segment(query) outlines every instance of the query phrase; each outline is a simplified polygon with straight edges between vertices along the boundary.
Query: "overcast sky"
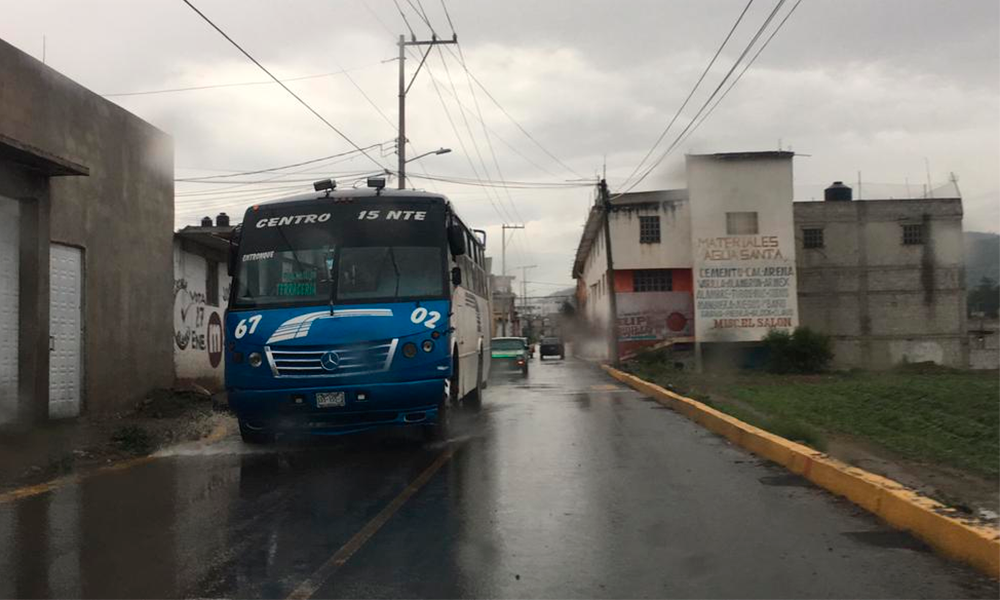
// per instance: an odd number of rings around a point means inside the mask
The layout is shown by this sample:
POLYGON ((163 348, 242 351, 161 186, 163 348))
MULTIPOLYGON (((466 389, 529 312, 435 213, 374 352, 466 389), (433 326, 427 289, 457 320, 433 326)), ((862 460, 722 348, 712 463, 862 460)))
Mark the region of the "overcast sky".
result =
MULTIPOLYGON (((683 186, 683 154, 784 148, 808 155, 795 158, 796 199, 810 200, 835 178, 855 183, 861 171, 863 196, 919 194, 929 179, 938 186, 955 173, 965 201, 965 230, 999 231, 1000 213, 1000 4, 994 0, 804 0, 749 71, 704 124, 659 166, 636 190, 683 186)), ((497 165, 507 181, 558 183, 599 174, 606 159, 609 183, 617 190, 685 99, 747 0, 562 0, 446 0, 469 70, 538 143, 531 141, 481 91, 474 97, 455 51, 433 52, 408 97, 408 137, 419 153, 446 146, 454 151, 409 164, 410 173, 499 180, 497 165)), ((194 0, 197 6, 281 79, 335 73, 287 84, 361 147, 395 138, 397 68, 395 36, 408 31, 392 0, 194 0)), ((46 63, 97 93, 108 94, 263 81, 266 77, 180 0, 3 1, 0 37, 40 59, 45 36, 46 63)), ((352 150, 350 146, 273 83, 109 98, 174 136, 178 177, 206 176, 285 165, 352 150)), ((508 268, 534 263, 532 293, 547 293, 571 282, 570 270, 581 228, 594 194, 591 188, 493 189, 413 180, 415 186, 448 193, 471 226, 488 229, 490 251, 499 264, 501 222, 525 222, 508 247, 508 268)), ((310 184, 278 181, 243 187, 178 183, 177 226, 193 224, 203 215, 225 210, 237 220, 252 200, 310 184)), ((673 141, 729 69, 778 0, 755 0, 732 39, 666 140, 673 141)), ((313 164, 281 179, 319 179, 323 173, 359 173, 377 167, 363 157, 313 164)), ((420 0, 438 34, 452 33, 439 0, 420 0)), ((424 38, 430 31, 413 10, 418 0, 400 0, 413 29, 424 38)), ((370 154, 395 169, 391 144, 370 154)), ((787 1, 778 19, 795 3, 787 1)))

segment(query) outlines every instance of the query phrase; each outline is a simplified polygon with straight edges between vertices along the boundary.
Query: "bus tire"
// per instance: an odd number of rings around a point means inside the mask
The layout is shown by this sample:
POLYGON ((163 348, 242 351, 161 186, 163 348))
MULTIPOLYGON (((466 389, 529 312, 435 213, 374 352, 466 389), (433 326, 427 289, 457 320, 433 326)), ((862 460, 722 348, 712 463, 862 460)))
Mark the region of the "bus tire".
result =
POLYGON ((256 428, 250 425, 247 420, 240 418, 238 421, 240 434, 242 441, 248 444, 261 445, 273 443, 275 438, 275 433, 265 428, 256 428))
POLYGON ((482 405, 482 390, 484 386, 483 379, 483 356, 481 352, 478 357, 477 374, 477 384, 475 388, 469 392, 463 400, 463 406, 468 409, 474 412, 480 412, 482 405))
POLYGON ((437 442, 447 440, 450 433, 450 427, 451 413, 450 398, 446 397, 440 401, 438 408, 438 414, 437 418, 433 424, 423 426, 423 434, 425 442, 437 442))

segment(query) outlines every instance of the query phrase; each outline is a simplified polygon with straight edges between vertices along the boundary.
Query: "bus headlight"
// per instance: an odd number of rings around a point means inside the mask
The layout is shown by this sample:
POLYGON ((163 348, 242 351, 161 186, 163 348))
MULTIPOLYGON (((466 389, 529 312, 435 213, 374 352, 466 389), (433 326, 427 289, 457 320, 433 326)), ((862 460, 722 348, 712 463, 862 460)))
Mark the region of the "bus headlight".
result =
POLYGON ((430 340, 425 340, 421 346, 422 350, 426 353, 430 353, 434 348, 434 343, 430 340))
POLYGON ((417 349, 416 345, 411 342, 407 342, 407 343, 403 345, 402 350, 403 355, 407 358, 413 358, 417 353, 417 349))
POLYGON ((258 352, 251 352, 248 357, 248 363, 253 367, 259 367, 262 363, 262 355, 258 352))

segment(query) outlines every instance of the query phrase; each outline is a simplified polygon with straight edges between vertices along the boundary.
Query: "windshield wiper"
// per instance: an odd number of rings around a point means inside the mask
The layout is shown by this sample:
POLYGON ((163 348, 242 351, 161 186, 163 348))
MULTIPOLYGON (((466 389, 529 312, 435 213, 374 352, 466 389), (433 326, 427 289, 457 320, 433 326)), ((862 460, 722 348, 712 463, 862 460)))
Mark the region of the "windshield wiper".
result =
POLYGON ((398 293, 400 282, 400 273, 395 258, 393 246, 389 246, 389 253, 395 273, 396 277, 395 288, 393 297, 397 298, 399 294, 398 293))

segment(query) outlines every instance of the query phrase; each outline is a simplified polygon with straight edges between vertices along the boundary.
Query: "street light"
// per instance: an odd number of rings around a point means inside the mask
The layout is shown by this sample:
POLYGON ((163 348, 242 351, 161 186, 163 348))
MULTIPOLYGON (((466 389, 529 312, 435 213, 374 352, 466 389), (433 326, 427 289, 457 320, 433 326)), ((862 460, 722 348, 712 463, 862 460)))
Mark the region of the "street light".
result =
POLYGON ((450 153, 452 150, 449 148, 441 148, 437 150, 424 153, 412 158, 405 160, 404 164, 417 160, 430 155, 440 155, 450 153))

